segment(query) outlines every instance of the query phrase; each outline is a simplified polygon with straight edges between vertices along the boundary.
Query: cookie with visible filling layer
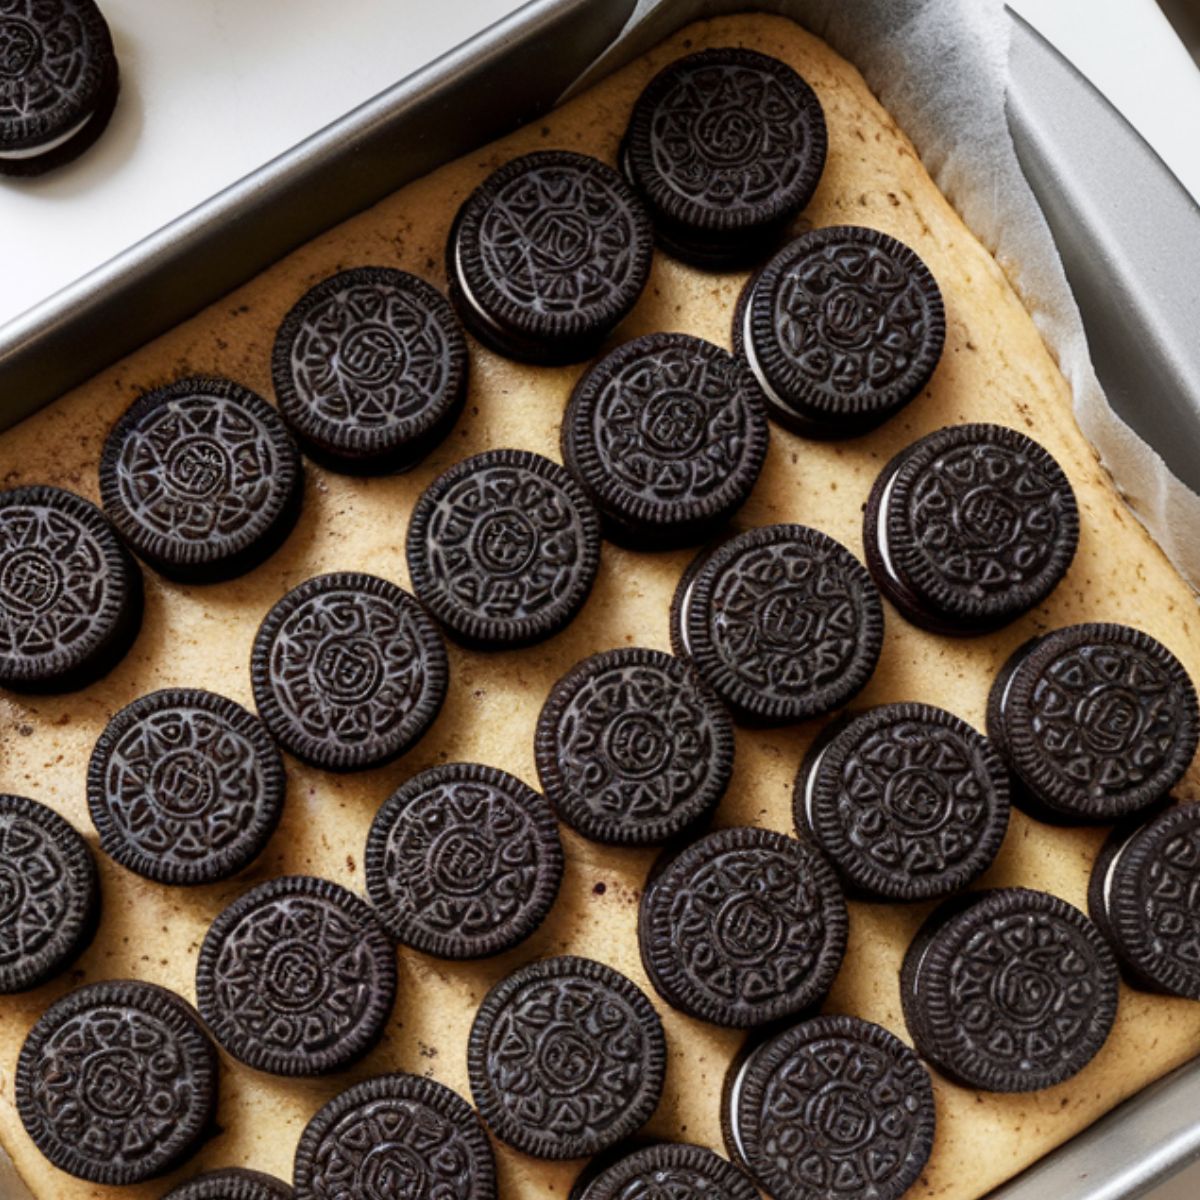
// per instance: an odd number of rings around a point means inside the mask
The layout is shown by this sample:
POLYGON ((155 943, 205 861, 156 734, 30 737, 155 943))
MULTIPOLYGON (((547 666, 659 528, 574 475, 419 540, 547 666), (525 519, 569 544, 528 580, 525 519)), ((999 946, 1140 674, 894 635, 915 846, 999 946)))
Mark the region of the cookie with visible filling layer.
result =
POLYGON ((564 149, 532 152, 505 164, 479 184, 459 209, 448 239, 447 262, 451 298, 467 328, 485 345, 503 355, 527 362, 550 364, 569 363, 588 357, 635 304, 649 277, 652 252, 652 226, 636 194, 616 171, 596 158, 564 149))
POLYGON ((430 284, 407 272, 383 267, 362 267, 343 271, 316 284, 289 310, 276 335, 272 357, 272 380, 283 416, 309 456, 336 471, 366 475, 411 469, 445 437, 461 412, 467 389, 468 355, 465 337, 451 306, 430 284))
POLYGON ((921 438, 890 460, 873 485, 864 514, 863 535, 867 566, 884 594, 913 624, 952 635, 978 634, 1003 626, 1042 603, 1063 578, 1074 557, 1079 535, 1078 509, 1070 482, 1055 460, 1031 438, 1015 430, 996 425, 976 424, 947 427, 921 438))
POLYGON ((0 16, 0 176, 36 176, 74 160, 99 138, 112 116, 119 90, 119 73, 111 33, 100 9, 92 0, 9 0, 0 16))
POLYGON ((825 167, 827 132, 821 103, 801 75, 781 60, 746 48, 724 47, 694 53, 669 64, 652 79, 636 101, 622 145, 622 167, 650 211, 659 243, 668 253, 698 266, 726 270, 749 264, 781 236, 788 222, 809 202, 825 167))
POLYGON ((483 1120, 497 1137, 526 1154, 549 1159, 579 1158, 609 1149, 637 1131, 652 1115, 660 1100, 666 1065, 666 1043, 660 1019, 645 994, 625 976, 596 961, 571 955, 531 962, 500 981, 487 993, 471 1027, 467 1061, 472 1093, 483 1120))
POLYGON ((1188 769, 1200 741, 1200 710, 1194 685, 1185 668, 1166 646, 1140 629, 1109 623, 1087 623, 1054 630, 1021 645, 1002 667, 990 691, 987 712, 987 733, 1014 773, 1013 800, 1038 818, 1057 823, 1105 823, 1146 811, 1162 800, 1188 769))
POLYGON ((843 438, 865 433, 894 415, 925 388, 941 356, 946 334, 943 299, 933 276, 913 249, 879 230, 857 226, 835 226, 809 231, 784 247, 745 285, 734 311, 732 336, 735 349, 749 364, 777 421, 801 435, 818 438, 843 438))
POLYGON ((759 389, 745 364, 714 344, 683 333, 657 333, 634 339, 606 355, 583 375, 573 392, 560 430, 563 459, 599 510, 606 535, 617 542, 649 551, 697 543, 729 520, 748 498, 761 472, 768 448, 768 424, 759 389))

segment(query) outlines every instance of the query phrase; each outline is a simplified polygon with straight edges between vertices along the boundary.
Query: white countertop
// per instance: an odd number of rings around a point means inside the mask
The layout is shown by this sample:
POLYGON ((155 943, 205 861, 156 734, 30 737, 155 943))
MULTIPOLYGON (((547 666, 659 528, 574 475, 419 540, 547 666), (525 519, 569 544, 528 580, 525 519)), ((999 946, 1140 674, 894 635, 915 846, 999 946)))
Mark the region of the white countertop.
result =
POLYGON ((1086 75, 1155 149, 1195 198, 1200 197, 1200 71, 1154 0, 1007 0, 1009 5, 1037 29, 1086 75))
MULTIPOLYGON (((41 180, 0 180, 0 325, 519 5, 512 0, 336 0, 174 0, 100 0, 112 27, 122 69, 123 93, 111 127, 96 146, 75 163, 41 180)), ((1014 0, 1014 6, 1069 54, 1159 150, 1194 195, 1200 196, 1200 74, 1152 0, 1014 0)))
POLYGON ((517 7, 515 0, 192 0, 98 0, 113 32, 122 78, 121 96, 110 127, 91 150, 61 170, 33 180, 0 179, 0 324, 152 232, 517 7))

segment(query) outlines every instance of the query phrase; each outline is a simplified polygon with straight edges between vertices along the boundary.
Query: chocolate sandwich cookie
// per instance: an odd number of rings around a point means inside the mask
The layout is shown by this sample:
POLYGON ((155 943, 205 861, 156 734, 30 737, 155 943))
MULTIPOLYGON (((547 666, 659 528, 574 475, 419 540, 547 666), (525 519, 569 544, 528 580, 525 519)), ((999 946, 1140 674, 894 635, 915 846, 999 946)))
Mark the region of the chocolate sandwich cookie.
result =
POLYGON ((7 0, 0 12, 0 176, 35 176, 71 161, 93 144, 107 125, 117 101, 119 75, 110 30, 98 6, 90 0, 7 0))
POLYGON ((0 794, 0 995, 32 989, 66 970, 90 943, 98 923, 100 898, 96 868, 91 852, 82 836, 64 819, 44 805, 21 796, 0 794))
POLYGON ((851 1016, 835 1015, 806 1020, 763 1044, 732 1066, 723 1097, 722 1122, 727 1150, 775 1200, 898 1200, 920 1176, 932 1150, 935 1126, 934 1096, 928 1072, 911 1049, 882 1027, 851 1016))
POLYGON ((365 1079, 337 1095, 315 1114, 301 1134, 294 1161, 295 1200, 364 1200, 388 1197, 425 1197, 452 1200, 497 1200, 494 1158, 489 1140, 476 1114, 459 1095, 434 1080, 401 1072, 365 1079))
POLYGON ((142 574, 102 512, 83 498, 60 488, 37 485, 0 491, 0 686, 23 692, 64 692, 85 686, 106 673, 125 655, 140 629, 143 607, 142 574))
POLYGON ((416 600, 396 585, 377 576, 344 572, 313 577, 286 594, 268 613, 256 635, 251 658, 251 681, 259 714, 282 747, 309 764, 331 771, 354 771, 384 765, 413 747, 437 717, 447 693, 449 669, 445 646, 435 624, 416 600))
POLYGON ((1164 645, 1140 630, 1118 624, 1083 624, 1062 628, 1023 644, 1004 665, 991 689, 987 713, 988 734, 1015 774, 1014 801, 1038 818, 1062 823, 1111 822, 1147 809, 1159 802, 1182 776, 1195 755, 1200 734, 1200 715, 1195 688, 1184 667, 1164 645))
POLYGON ((818 1004, 829 990, 845 954, 848 924, 846 905, 835 872, 817 851, 780 833, 760 828, 734 827, 710 833, 683 849, 657 873, 644 891, 639 910, 638 937, 643 965, 656 990, 673 1006, 699 1019, 730 1027, 752 1027, 794 1016, 818 1004))
POLYGON ((20 1051, 15 1076, 15 1105, 30 1139, 53 1165, 79 1178, 99 1184, 125 1186, 156 1178, 183 1163, 214 1130, 218 1076, 218 1054, 192 1008, 180 997, 163 987, 124 979, 91 984, 72 991, 50 1006, 36 1023, 20 1051))
POLYGON ((1144 824, 1116 829, 1106 842, 1092 869, 1088 897, 1090 914, 1112 947, 1126 975, 1139 987, 1200 1000, 1200 913, 1194 901, 1200 890, 1200 803, 1186 803, 1167 809, 1144 824))
POLYGON ((627 978, 601 963, 571 955, 531 963, 498 982, 487 994, 473 1022, 468 1048, 468 1070, 472 1093, 482 1118, 497 1137, 524 1153, 547 1159, 577 1158, 601 1152, 629 1137, 651 1117, 660 1100, 666 1064, 666 1044, 661 1022, 649 999, 627 978))
POLYGON ((446 251, 451 298, 467 328, 484 344, 502 355, 523 361, 550 364, 574 362, 589 356, 637 301, 648 279, 652 255, 652 226, 635 192, 615 170, 595 158, 561 149, 526 154, 495 171, 467 198, 455 218, 446 251))
POLYGON ((668 253, 697 265, 725 269, 749 263, 781 236, 789 220, 809 202, 823 171, 827 148, 827 132, 821 103, 803 78, 783 61, 750 50, 718 47, 681 58, 658 73, 636 101, 622 148, 622 166, 651 213, 658 241, 668 253))
POLYGON ((817 530, 801 525, 782 524, 751 529, 701 553, 684 573, 675 591, 671 611, 671 641, 675 653, 692 661, 717 694, 742 718, 768 725, 802 721, 837 709, 854 697, 870 680, 883 646, 883 611, 879 593, 866 570, 843 545, 817 530))
POLYGON ((797 831, 812 838, 827 854, 855 893, 887 900, 912 901, 944 898, 962 889, 989 867, 999 850, 1008 826, 1010 805, 1007 769, 987 739, 954 714, 928 704, 902 703, 868 709, 816 742, 802 763, 794 786, 793 809, 797 831))
POLYGON ((949 1078, 967 1087, 999 1092, 1026 1092, 1050 1087, 1078 1073, 1100 1050, 1114 1022, 1118 997, 1118 967, 1099 930, 1082 912, 1055 896, 1019 887, 969 894, 942 904, 921 927, 906 953, 901 972, 901 997, 906 1024, 919 1053, 949 1078))
POLYGON ((732 773, 734 752, 733 722, 716 695, 689 663, 660 651, 625 647, 596 654, 580 662, 552 687, 538 720, 533 754, 542 786, 561 819, 584 837, 613 845, 651 845, 664 843, 710 815, 726 792, 732 773))
POLYGON ((854 226, 815 229, 785 246, 745 286, 734 311, 733 334, 734 349, 746 359, 765 395, 772 417, 795 432, 808 437, 844 437, 866 432, 896 413, 926 386, 940 358, 945 336, 944 305, 935 279, 912 249, 878 230, 854 226))
POLYGON ((999 628, 1042 602, 1063 578, 1075 554, 1079 533, 1078 511, 1070 483, 1056 461, 1036 442, 1015 430, 992 424, 950 426, 920 439, 892 459, 876 479, 865 510, 863 532, 867 564, 879 588, 909 621, 936 632, 964 635, 999 628))
POLYGON ((105 442, 99 466, 101 499, 105 510, 124 539, 142 559, 168 578, 192 583, 215 582, 241 575, 259 564, 283 543, 299 515, 303 490, 303 471, 299 453, 279 413, 259 396, 229 379, 194 377, 143 394, 114 425, 105 442))
POLYGON ((282 1181, 257 1171, 239 1168, 224 1168, 203 1173, 179 1185, 163 1196, 160 1200, 293 1200, 293 1189, 282 1181))
POLYGON ((602 1170, 586 1171, 576 1183, 567 1200, 760 1200, 758 1190, 742 1171, 707 1148, 695 1144, 659 1142, 627 1154, 602 1170))
POLYGON ((561 429, 562 458, 598 508, 607 534, 615 541, 645 549, 664 549, 695 543, 730 518, 747 499, 761 471, 768 445, 768 424, 759 389, 745 363, 709 342, 683 333, 657 333, 624 344, 600 360, 581 378, 570 399, 561 429))
POLYGON ((201 946, 195 975, 198 1008, 218 1042, 234 1057, 256 1069, 288 1076, 323 1074, 340 1069, 358 1060, 377 1043, 392 1012, 396 988, 395 953, 371 909, 363 900, 329 880, 306 876, 282 876, 252 889, 223 910, 213 922, 201 946))
POLYGON ((444 959, 475 959, 506 951, 525 939, 540 925, 557 897, 563 871, 563 857, 557 823, 546 799, 513 776, 491 767, 470 763, 448 763, 414 776, 389 798, 376 815, 367 839, 364 866, 368 893, 383 926, 398 942, 444 959))
POLYGON ((407 272, 379 266, 342 271, 311 288, 287 314, 275 339, 272 361, 273 386, 283 416, 310 457, 337 471, 355 474, 377 474, 411 468, 446 436, 461 411, 466 392, 468 365, 466 339, 450 304, 430 284, 407 272))
POLYGON ((206 691, 182 688, 161 690, 142 697, 119 711, 109 722, 92 751, 87 776, 87 803, 104 851, 123 866, 147 878, 166 884, 207 884, 235 875, 259 854, 276 827, 282 812, 286 783, 281 756, 261 721, 230 699, 206 691))
POLYGON ((599 567, 600 527, 592 505, 569 471, 548 459, 526 450, 496 449, 462 460, 437 477, 418 498, 409 523, 406 552, 413 589, 423 603, 457 641, 479 648, 501 648, 527 645, 548 638, 566 626, 588 599, 599 567))

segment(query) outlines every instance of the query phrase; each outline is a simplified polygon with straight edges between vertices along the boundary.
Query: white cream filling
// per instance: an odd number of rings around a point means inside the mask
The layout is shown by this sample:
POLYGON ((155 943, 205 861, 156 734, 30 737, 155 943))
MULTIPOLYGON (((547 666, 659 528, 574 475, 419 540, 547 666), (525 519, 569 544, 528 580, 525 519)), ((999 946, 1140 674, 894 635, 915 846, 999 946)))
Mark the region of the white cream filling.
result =
POLYGON ((0 151, 0 159, 14 161, 32 159, 51 152, 69 141, 84 128, 90 120, 93 114, 89 113, 67 131, 57 137, 30 148, 0 151))
POLYGON ((1136 834, 1129 836, 1113 856, 1107 868, 1104 879, 1102 892, 1103 896, 1103 904, 1106 915, 1109 914, 1111 892, 1116 870, 1121 858, 1133 841, 1136 834))
POLYGON ((744 305, 742 336, 743 350, 748 364, 760 387, 771 401, 777 406, 802 418, 804 414, 800 413, 777 393, 768 380, 759 362, 751 331, 751 322, 754 294, 753 290, 744 305))
POLYGON ((737 1152, 744 1162, 748 1162, 741 1133, 739 1115, 740 1098, 744 1082, 758 1052, 757 1050, 748 1055, 738 1072, 730 1089, 729 1096, 729 1126, 737 1152))
POLYGON ((689 582, 685 590, 679 606, 679 634, 685 656, 690 657, 692 652, 688 634, 689 616, 689 608, 696 581, 700 572, 698 570, 689 582))
POLYGON ((898 473, 894 471, 886 484, 879 503, 876 522, 876 538, 878 550, 883 565, 889 576, 899 581, 899 577, 893 566, 890 554, 890 547, 887 532, 887 514, 890 501, 898 473))
POLYGON ((460 293, 471 309, 486 326, 501 336, 505 336, 506 331, 489 312, 485 310, 472 292, 468 284, 462 267, 461 246, 461 238, 456 235, 454 249, 454 261, 456 281, 460 293))
MULTIPOLYGON (((1019 665, 1010 672, 1001 695, 998 707, 998 712, 1002 725, 1005 720, 1005 711, 1010 693, 1019 669, 1019 665)), ((1007 742, 1007 733, 1004 738, 1007 742)))
POLYGON ((805 783, 804 804, 807 821, 810 829, 816 831, 813 808, 816 781, 822 761, 826 757, 832 742, 819 751, 808 772, 805 783))
POLYGON ((911 975, 912 987, 912 991, 914 998, 919 994, 921 973, 925 962, 934 944, 935 939, 931 938, 923 950, 911 975))

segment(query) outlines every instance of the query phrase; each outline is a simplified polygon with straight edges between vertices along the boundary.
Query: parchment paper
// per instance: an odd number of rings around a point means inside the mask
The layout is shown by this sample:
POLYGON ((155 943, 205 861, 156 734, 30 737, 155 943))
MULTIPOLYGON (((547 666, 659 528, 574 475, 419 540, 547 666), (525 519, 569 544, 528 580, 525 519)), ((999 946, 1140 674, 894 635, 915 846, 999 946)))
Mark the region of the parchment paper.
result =
MULTIPOLYGON (((1200 497, 1172 473, 1160 455, 1112 409, 1093 369, 1082 322, 1050 230, 1018 162, 1005 112, 1011 25, 1002 0, 755 0, 753 7, 791 17, 849 59, 915 145, 935 182, 1009 276, 1073 390, 1075 417, 1130 508, 1193 587, 1200 589, 1200 497)), ((622 62, 653 45, 679 24, 680 0, 640 0, 623 33, 571 91, 574 95, 622 62)), ((702 0, 688 5, 688 19, 742 10, 746 0, 702 0)))

